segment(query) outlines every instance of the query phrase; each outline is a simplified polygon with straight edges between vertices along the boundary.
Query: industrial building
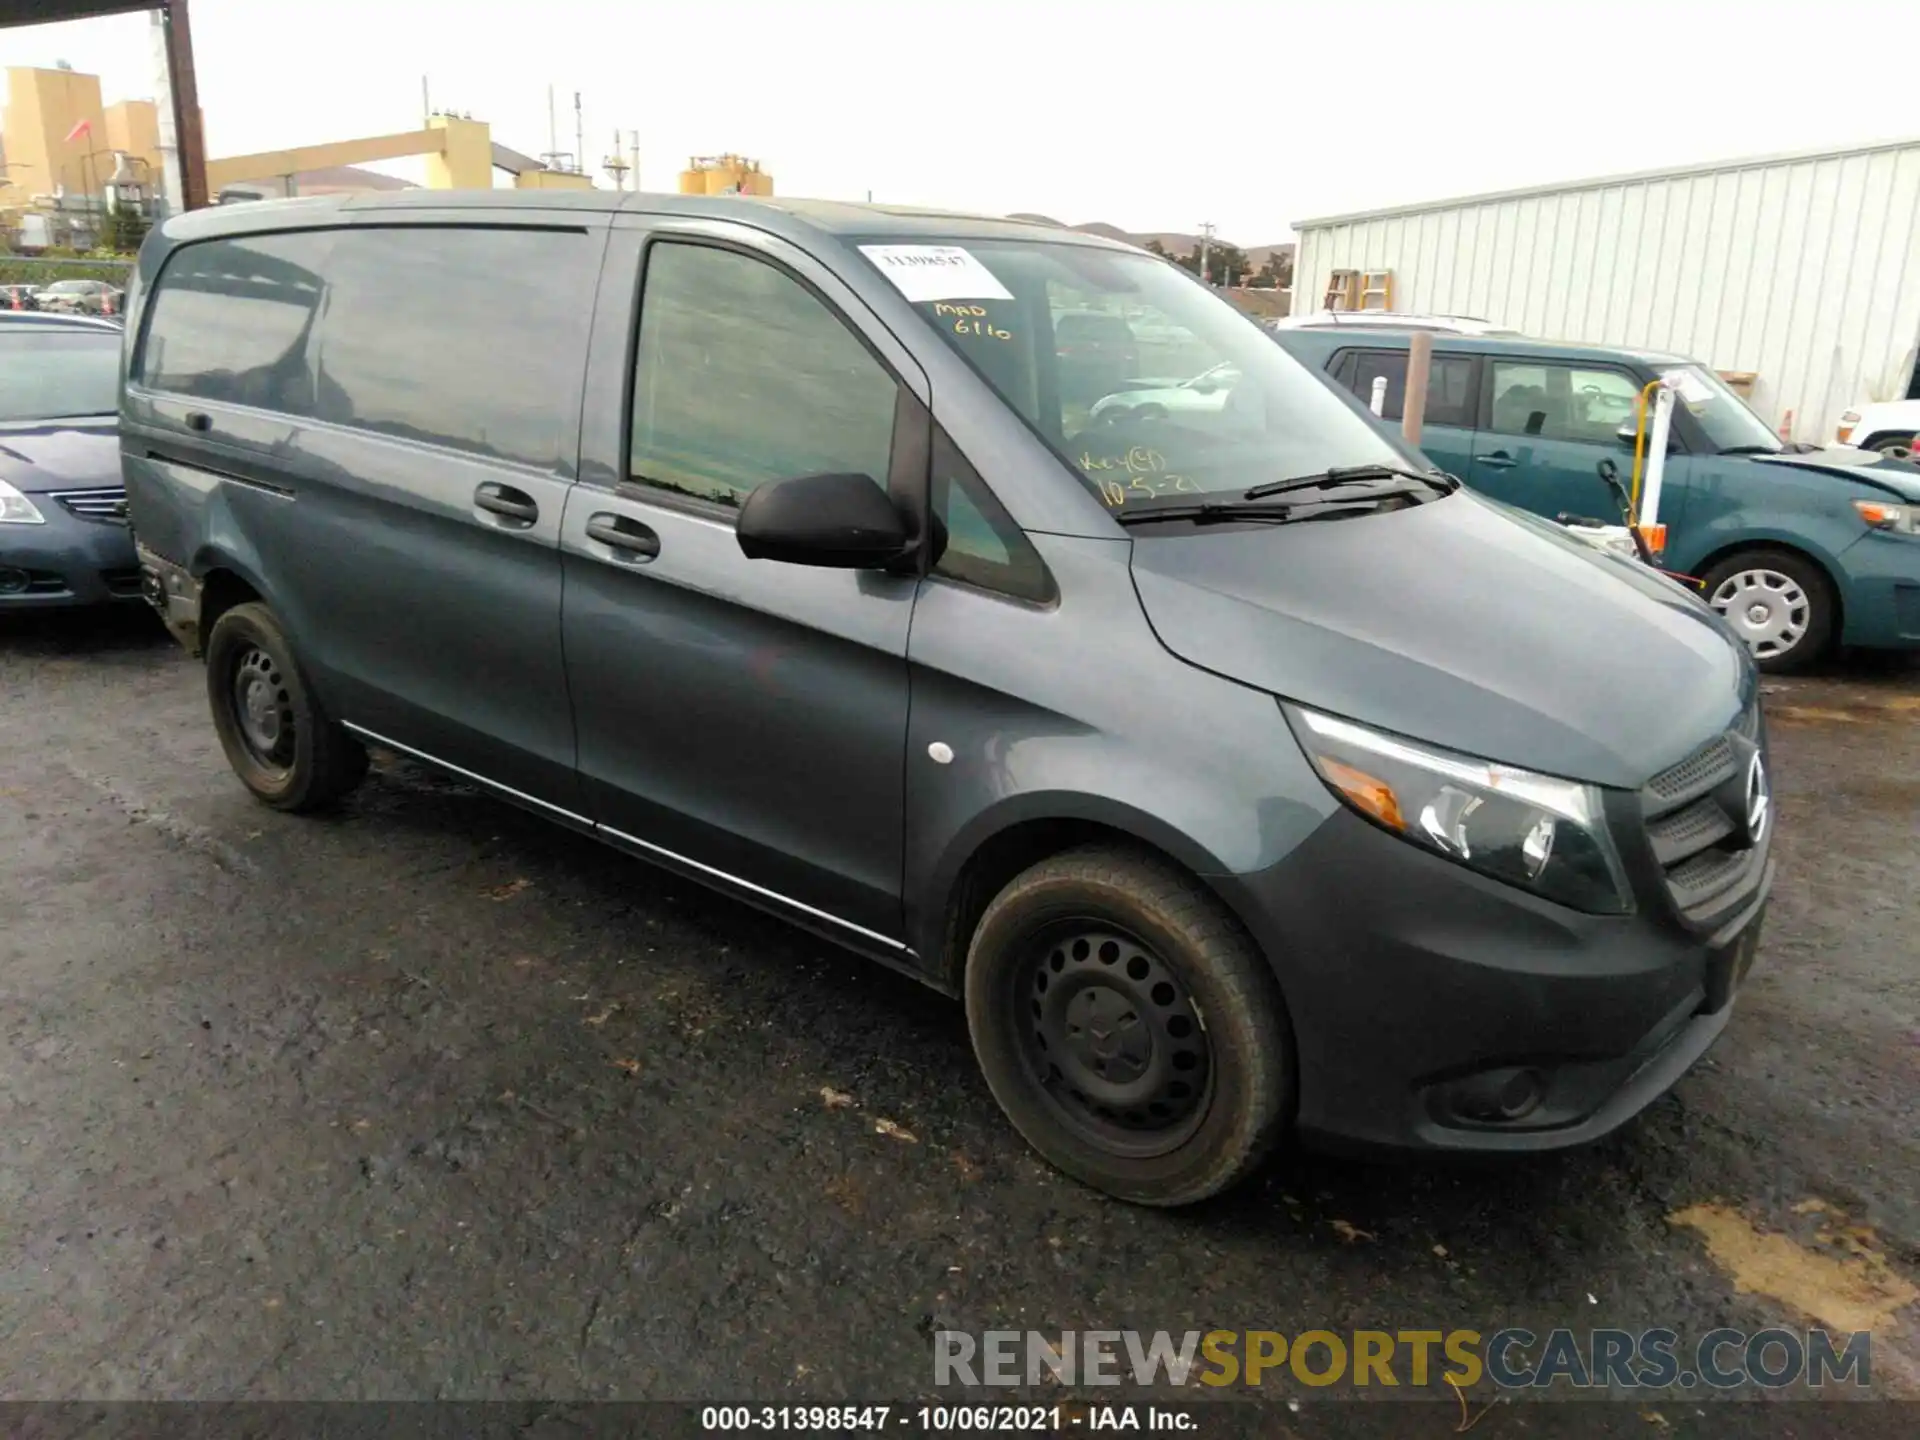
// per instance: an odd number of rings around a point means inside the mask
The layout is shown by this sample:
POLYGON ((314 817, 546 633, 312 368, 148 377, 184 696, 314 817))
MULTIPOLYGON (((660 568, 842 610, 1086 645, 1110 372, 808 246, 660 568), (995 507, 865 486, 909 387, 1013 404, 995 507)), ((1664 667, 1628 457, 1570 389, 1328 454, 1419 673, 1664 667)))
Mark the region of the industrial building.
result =
POLYGON ((1831 440, 1837 415, 1852 403, 1920 394, 1920 139, 1630 174, 1299 221, 1293 309, 1385 309, 1476 317, 1542 337, 1665 350, 1692 356, 1728 376, 1788 439, 1831 440))
POLYGON ((99 78, 65 68, 42 69, 19 67, 6 70, 7 100, 0 121, 0 208, 25 205, 31 195, 97 193, 116 169, 118 155, 125 155, 146 184, 155 184, 161 165, 157 108, 152 100, 134 99, 103 106, 99 78))

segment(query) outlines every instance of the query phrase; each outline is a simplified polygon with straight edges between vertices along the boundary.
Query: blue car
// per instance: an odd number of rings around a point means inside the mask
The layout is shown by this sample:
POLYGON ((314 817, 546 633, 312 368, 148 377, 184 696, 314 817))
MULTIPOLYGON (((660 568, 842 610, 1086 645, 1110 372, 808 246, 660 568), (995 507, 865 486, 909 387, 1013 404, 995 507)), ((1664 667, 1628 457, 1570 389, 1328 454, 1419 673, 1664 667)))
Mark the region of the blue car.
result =
MULTIPOLYGON (((1920 649, 1920 466, 1859 449, 1785 444, 1712 370, 1684 356, 1523 338, 1437 334, 1421 446, 1433 461, 1482 493, 1553 520, 1572 515, 1619 523, 1617 504, 1596 471, 1600 460, 1613 459, 1624 478, 1632 468, 1638 394, 1652 381, 1665 378, 1679 390, 1658 518, 1669 531, 1663 562, 1669 571, 1698 579, 1704 597, 1747 642, 1762 670, 1803 670, 1835 646, 1920 649)), ((1383 420, 1399 430, 1410 333, 1373 326, 1275 331, 1284 347, 1364 406, 1378 377, 1388 380, 1383 420)))
POLYGON ((0 611, 94 605, 140 598, 140 575, 126 519, 117 429, 118 373, 122 331, 118 323, 49 313, 0 312, 0 611))

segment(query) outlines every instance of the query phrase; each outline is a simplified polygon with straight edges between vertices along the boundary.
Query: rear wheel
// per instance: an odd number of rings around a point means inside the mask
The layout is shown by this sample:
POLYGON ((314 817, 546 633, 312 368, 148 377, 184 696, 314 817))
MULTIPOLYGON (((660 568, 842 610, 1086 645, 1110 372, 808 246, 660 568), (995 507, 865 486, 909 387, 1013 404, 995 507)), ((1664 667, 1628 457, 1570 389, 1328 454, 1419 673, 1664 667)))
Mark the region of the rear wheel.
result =
POLYGON ((969 952, 965 998, 975 1049, 991 1090, 1018 1130, 1046 1159, 1077 1179, 1125 1200, 1163 1206, 1191 1203, 1226 1189, 1256 1167, 1278 1138, 1291 1108, 1293 1058, 1285 1012, 1275 979, 1241 927, 1198 883, 1159 859, 1118 848, 1089 846, 1045 860, 1019 876, 989 905, 969 952))
POLYGON ((297 812, 323 808, 353 788, 365 774, 368 759, 364 747, 325 714, 300 671, 292 648, 270 610, 261 603, 244 603, 227 610, 213 626, 206 644, 207 681, 213 720, 223 748, 236 774, 257 798, 276 809, 297 812))
POLYGON ((1920 449, 1920 435, 1902 437, 1894 436, 1877 438, 1871 447, 1881 454, 1896 458, 1913 458, 1920 449))
POLYGON ((1723 616, 1749 647, 1761 669, 1775 674, 1801 671, 1820 660, 1833 645, 1836 609, 1827 577, 1816 563, 1789 551, 1756 549, 1731 555, 1712 568, 1703 580, 1703 591, 1711 607, 1723 616))

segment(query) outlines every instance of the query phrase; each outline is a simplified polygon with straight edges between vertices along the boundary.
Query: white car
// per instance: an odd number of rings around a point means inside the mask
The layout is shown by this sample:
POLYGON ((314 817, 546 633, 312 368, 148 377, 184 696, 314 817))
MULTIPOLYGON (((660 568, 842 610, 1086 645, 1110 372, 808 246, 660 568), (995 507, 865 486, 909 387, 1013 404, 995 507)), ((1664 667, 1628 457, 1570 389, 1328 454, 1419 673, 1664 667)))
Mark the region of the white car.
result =
POLYGON ((1188 379, 1169 384, 1116 392, 1103 397, 1091 407, 1090 416, 1093 421, 1111 423, 1126 419, 1153 419, 1181 413, 1217 412, 1223 409, 1232 390, 1241 377, 1238 367, 1224 362, 1188 379))
POLYGON ((1840 418, 1836 439, 1840 444, 1884 452, 1897 450, 1920 451, 1920 397, 1903 400, 1864 405, 1846 410, 1840 418))

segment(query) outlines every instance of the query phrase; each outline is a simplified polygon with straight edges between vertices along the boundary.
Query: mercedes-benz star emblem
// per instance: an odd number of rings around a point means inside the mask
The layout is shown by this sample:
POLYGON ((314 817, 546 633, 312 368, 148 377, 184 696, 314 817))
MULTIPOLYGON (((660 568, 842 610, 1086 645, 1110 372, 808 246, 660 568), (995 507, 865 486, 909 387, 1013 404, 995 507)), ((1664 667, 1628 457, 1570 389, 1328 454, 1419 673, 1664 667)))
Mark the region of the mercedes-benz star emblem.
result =
POLYGON ((1750 763, 1745 784, 1746 824, 1749 843, 1758 847, 1764 836, 1769 822, 1771 802, 1767 775, 1761 755, 1755 752, 1750 763))

